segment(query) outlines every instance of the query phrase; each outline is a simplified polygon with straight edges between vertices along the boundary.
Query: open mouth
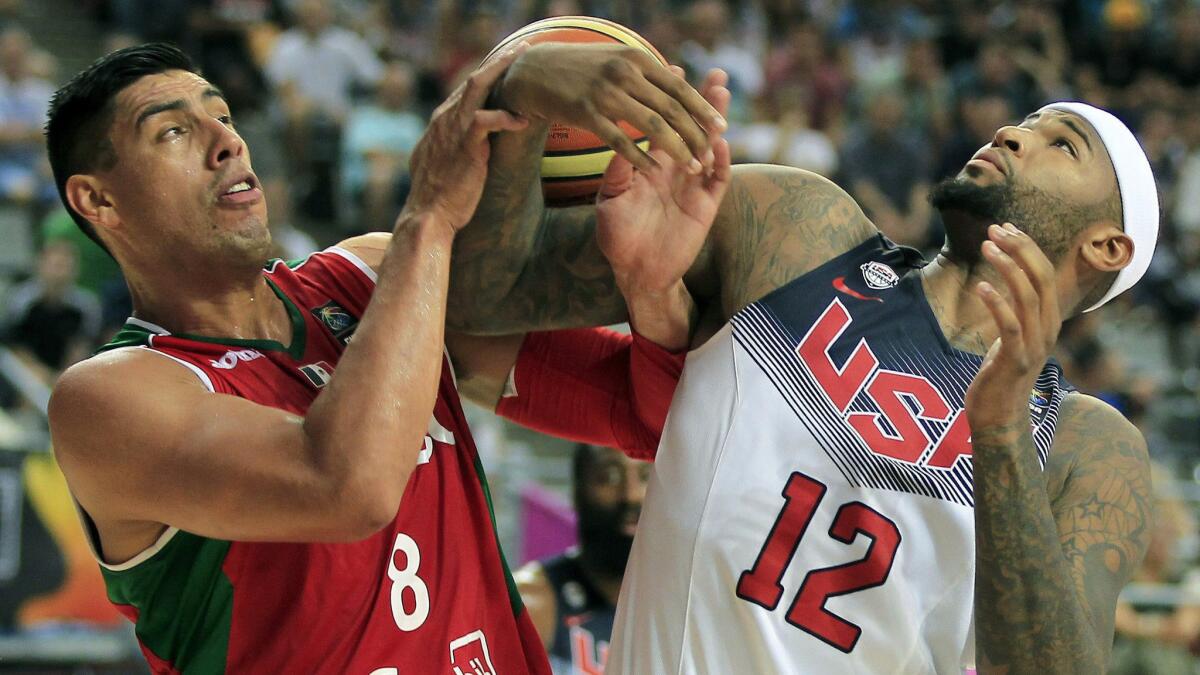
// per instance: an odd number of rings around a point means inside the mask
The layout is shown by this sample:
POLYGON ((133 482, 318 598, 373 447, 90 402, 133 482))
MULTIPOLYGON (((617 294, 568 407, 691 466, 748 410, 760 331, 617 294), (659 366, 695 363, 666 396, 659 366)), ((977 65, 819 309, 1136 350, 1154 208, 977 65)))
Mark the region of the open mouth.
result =
POLYGON ((262 192, 258 185, 257 181, 252 175, 246 177, 241 180, 230 185, 218 196, 218 203, 233 205, 242 205, 256 202, 262 198, 262 192))

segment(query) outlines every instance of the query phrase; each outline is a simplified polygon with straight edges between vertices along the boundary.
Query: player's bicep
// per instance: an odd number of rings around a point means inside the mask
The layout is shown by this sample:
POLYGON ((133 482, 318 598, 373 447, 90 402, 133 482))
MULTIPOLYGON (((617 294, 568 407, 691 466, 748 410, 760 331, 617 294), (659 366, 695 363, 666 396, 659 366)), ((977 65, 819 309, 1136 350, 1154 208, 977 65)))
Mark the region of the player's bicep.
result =
POLYGON ((342 240, 336 246, 350 252, 374 271, 378 273, 391 242, 392 237, 391 233, 373 232, 342 240))
POLYGON ((50 405, 51 429, 57 456, 74 494, 88 512, 102 521, 156 522, 215 538, 243 540, 339 540, 354 537, 346 503, 316 462, 299 416, 228 395, 210 393, 191 372, 161 355, 124 349, 92 360, 65 374, 57 386, 50 405))
POLYGON ((789 167, 769 165, 739 165, 734 168, 734 177, 714 223, 709 267, 719 280, 722 305, 726 319, 742 308, 877 234, 877 230, 865 216, 859 206, 842 188, 817 174, 789 167))
POLYGON ((1145 442, 1136 428, 1109 406, 1089 397, 1073 393, 1069 416, 1065 415, 1055 440, 1055 449, 1071 448, 1077 452, 1074 465, 1059 495, 1051 501, 1063 552, 1071 568, 1077 591, 1091 617, 1101 644, 1110 645, 1117 597, 1143 559, 1148 543, 1152 504, 1148 459, 1145 442))

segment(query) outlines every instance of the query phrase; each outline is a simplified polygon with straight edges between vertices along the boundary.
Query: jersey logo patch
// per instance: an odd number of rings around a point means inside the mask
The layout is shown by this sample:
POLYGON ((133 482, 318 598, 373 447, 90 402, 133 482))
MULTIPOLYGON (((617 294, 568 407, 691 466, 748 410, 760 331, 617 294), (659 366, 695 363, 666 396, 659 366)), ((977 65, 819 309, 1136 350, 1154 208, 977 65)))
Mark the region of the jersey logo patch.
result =
POLYGON ((486 638, 482 630, 477 630, 471 633, 451 641, 449 645, 452 675, 496 675, 495 669, 490 659, 490 654, 486 638))
POLYGON ((304 375, 313 386, 319 389, 327 385, 331 379, 334 368, 324 361, 319 361, 314 363, 305 365, 298 368, 299 372, 304 375))
POLYGON ((881 262, 875 261, 870 261, 860 266, 864 280, 871 289, 882 290, 895 287, 900 281, 899 277, 895 271, 889 266, 881 262))
POLYGON ((833 279, 832 284, 835 290, 839 292, 860 300, 867 301, 884 302, 881 298, 865 295, 858 292, 848 286, 845 281, 845 277, 840 276, 833 279))
POLYGON ((220 359, 210 360, 210 365, 215 368, 227 370, 233 370, 240 362, 247 362, 264 357, 261 352, 251 349, 228 350, 220 359))
POLYGON ((309 310, 317 319, 330 330, 334 337, 340 341, 344 347, 348 344, 358 324, 358 320, 335 301, 331 300, 323 305, 309 310))

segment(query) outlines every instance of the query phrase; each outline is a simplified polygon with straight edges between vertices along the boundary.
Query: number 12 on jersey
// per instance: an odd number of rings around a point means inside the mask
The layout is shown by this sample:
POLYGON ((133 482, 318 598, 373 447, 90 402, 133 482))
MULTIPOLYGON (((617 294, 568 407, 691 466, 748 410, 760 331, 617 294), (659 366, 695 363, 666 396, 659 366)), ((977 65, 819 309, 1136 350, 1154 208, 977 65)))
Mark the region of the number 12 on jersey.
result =
MULTIPOLYGON (((861 634, 861 628, 825 608, 827 599, 881 586, 887 581, 901 540, 900 532, 892 521, 861 502, 845 503, 837 510, 828 536, 849 545, 861 534, 869 537, 871 542, 863 558, 840 565, 810 571, 805 577, 786 615, 788 622, 847 654, 853 650, 861 634)), ((808 528, 813 516, 827 489, 824 484, 800 472, 793 472, 782 492, 785 502, 753 566, 741 574, 737 587, 737 596, 772 611, 778 606, 783 593, 782 578, 808 528)))

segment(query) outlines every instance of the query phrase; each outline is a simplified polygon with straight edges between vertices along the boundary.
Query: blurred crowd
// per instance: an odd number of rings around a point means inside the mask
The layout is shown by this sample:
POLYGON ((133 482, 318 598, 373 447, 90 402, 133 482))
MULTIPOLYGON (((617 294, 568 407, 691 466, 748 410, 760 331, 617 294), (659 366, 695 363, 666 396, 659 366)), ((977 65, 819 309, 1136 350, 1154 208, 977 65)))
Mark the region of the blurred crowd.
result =
MULTIPOLYGON (((942 242, 941 224, 926 199, 931 185, 953 173, 1004 124, 1017 122, 1046 101, 1075 98, 1108 108, 1136 130, 1154 165, 1163 209, 1160 243, 1150 273, 1137 289, 1109 307, 1066 324, 1058 356, 1075 385, 1116 405, 1146 433, 1170 505, 1170 525, 1155 534, 1167 538, 1146 582, 1180 584, 1195 559, 1193 510, 1200 473, 1200 47, 1200 2, 1179 0, 636 0, 89 0, 81 4, 95 27, 94 55, 143 40, 166 40, 182 46, 227 96, 267 196, 278 256, 292 258, 362 231, 387 229, 408 193, 408 160, 432 108, 510 31, 544 16, 585 14, 613 19, 636 29, 693 79, 715 66, 729 71, 733 97, 728 135, 737 161, 790 164, 826 175, 848 189, 882 230, 897 242, 934 252, 942 242)), ((41 130, 50 96, 67 73, 22 20, 29 7, 18 0, 0 0, 0 229, 0 287, 5 293, 0 337, 28 375, 43 383, 105 339, 130 311, 124 286, 113 262, 80 235, 58 203, 42 145, 41 130), (6 249, 27 241, 26 258, 6 249)), ((1200 592, 1185 596, 1196 616, 1148 620, 1134 602, 1117 626, 1127 644, 1172 644, 1185 661, 1200 637, 1200 592)), ((11 411, 29 405, 29 395, 0 377, 0 404, 11 411)), ((1131 663, 1156 649, 1119 651, 1131 663)))

